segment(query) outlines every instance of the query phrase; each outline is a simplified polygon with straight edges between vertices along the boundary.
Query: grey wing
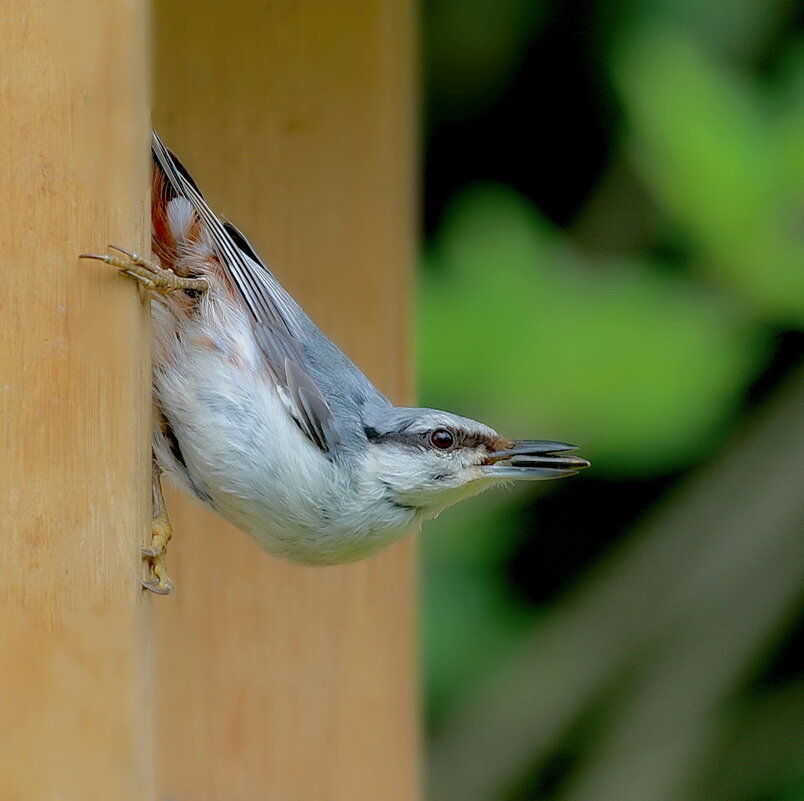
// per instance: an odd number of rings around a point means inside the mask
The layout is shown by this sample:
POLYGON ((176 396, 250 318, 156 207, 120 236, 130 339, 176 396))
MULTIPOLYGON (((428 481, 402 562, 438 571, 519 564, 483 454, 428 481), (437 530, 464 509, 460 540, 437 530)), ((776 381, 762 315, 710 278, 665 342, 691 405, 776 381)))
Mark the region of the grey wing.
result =
POLYGON ((304 314, 257 255, 241 232, 230 223, 220 220, 209 207, 185 169, 154 132, 152 136, 152 152, 157 165, 178 195, 187 198, 203 223, 213 243, 222 268, 248 311, 255 335, 269 372, 276 385, 278 393, 289 413, 309 439, 324 452, 331 452, 340 440, 332 412, 321 390, 305 367, 305 356, 298 337, 304 326, 304 314))

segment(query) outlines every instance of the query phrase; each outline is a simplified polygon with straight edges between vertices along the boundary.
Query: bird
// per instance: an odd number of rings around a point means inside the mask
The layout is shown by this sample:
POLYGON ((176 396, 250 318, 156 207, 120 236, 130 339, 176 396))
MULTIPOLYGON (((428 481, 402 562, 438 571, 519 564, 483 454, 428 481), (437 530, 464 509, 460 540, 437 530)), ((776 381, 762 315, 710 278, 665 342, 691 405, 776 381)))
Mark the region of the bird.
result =
POLYGON ((152 132, 151 258, 111 245, 111 253, 80 254, 82 258, 101 260, 137 282, 150 298, 152 329, 152 529, 150 546, 142 549, 151 574, 142 586, 158 594, 169 594, 175 586, 167 571, 166 552, 173 532, 162 494, 161 475, 255 539, 265 552, 294 563, 318 567, 356 561, 378 552, 455 503, 497 484, 568 477, 589 466, 588 461, 571 453, 576 447, 557 441, 508 439, 483 423, 447 411, 393 405, 311 319, 283 287, 238 228, 210 208, 189 172, 152 132))

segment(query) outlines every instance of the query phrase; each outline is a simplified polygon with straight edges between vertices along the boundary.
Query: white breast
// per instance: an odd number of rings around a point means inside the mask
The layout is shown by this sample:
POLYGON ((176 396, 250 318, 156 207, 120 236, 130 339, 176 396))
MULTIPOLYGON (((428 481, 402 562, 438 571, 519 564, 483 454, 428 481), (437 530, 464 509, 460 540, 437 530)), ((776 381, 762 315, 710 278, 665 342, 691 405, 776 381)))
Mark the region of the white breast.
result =
POLYGON ((238 311, 213 301, 204 304, 194 318, 178 317, 157 300, 153 305, 155 335, 154 358, 155 403, 161 408, 179 444, 186 469, 171 454, 169 444, 156 430, 154 445, 160 464, 175 482, 210 505, 225 518, 254 537, 264 549, 287 560, 309 564, 330 564, 361 559, 405 534, 416 517, 413 511, 389 507, 382 497, 382 487, 370 476, 333 462, 305 436, 286 411, 260 361, 259 351, 247 320, 238 311))

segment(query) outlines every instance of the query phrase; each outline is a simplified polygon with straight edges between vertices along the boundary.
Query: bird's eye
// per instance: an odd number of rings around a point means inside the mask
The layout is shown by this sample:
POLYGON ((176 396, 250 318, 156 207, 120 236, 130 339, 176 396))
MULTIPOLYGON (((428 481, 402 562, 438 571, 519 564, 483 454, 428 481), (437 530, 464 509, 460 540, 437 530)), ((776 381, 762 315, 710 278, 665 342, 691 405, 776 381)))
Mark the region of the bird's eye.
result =
POLYGON ((453 433, 445 429, 438 429, 430 433, 429 439, 431 444, 436 448, 442 450, 446 450, 452 447, 454 444, 455 439, 453 433))

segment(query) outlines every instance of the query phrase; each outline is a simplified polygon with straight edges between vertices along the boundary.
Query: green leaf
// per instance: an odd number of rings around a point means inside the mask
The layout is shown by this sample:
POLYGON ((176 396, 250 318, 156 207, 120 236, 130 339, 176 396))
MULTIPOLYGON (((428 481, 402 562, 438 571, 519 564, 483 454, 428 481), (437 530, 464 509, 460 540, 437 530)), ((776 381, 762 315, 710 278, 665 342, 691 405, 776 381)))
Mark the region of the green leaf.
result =
POLYGON ((791 167, 802 160, 800 139, 797 147, 777 131, 770 114, 745 77, 708 58, 689 37, 676 30, 656 25, 643 27, 627 40, 615 60, 614 75, 633 133, 635 155, 646 182, 670 217, 690 235, 701 256, 700 269, 710 274, 760 314, 786 325, 804 325, 804 238, 802 234, 802 202, 804 190, 800 171, 791 167))

